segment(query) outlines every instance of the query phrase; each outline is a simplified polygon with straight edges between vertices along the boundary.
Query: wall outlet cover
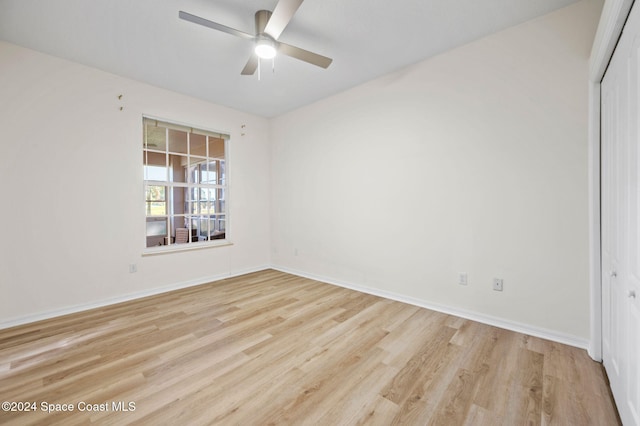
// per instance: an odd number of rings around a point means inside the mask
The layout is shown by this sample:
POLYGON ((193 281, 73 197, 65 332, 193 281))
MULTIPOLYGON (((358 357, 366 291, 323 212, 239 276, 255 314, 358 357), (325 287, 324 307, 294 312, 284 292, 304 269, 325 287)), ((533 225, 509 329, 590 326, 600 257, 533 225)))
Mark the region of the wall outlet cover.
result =
POLYGON ((493 290, 496 291, 503 291, 503 279, 498 278, 494 278, 493 281, 493 290))
POLYGON ((459 272, 458 275, 458 284, 461 285, 467 285, 468 283, 468 274, 464 272, 459 272))

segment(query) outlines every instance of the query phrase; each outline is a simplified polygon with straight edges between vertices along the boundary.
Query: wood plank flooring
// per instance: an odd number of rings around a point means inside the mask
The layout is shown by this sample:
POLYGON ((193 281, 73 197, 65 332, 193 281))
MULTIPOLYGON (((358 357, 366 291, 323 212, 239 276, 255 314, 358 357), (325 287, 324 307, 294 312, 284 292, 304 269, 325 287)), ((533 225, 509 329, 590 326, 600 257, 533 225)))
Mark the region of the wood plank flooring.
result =
POLYGON ((0 401, 35 402, 35 412, 0 412, 0 424, 15 425, 147 424, 298 425, 615 425, 620 424, 603 369, 583 350, 271 270, 0 331, 0 401), (73 404, 74 411, 43 412, 43 404, 73 404))

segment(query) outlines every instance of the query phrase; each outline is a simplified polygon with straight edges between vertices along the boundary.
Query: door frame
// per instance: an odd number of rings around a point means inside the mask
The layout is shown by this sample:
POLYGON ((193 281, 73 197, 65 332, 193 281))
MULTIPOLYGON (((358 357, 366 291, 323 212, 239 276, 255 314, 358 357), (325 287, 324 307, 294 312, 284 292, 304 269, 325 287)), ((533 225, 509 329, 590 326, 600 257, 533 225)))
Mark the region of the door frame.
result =
POLYGON ((634 1, 635 0, 605 0, 589 61, 589 93, 588 97, 589 105, 588 151, 589 173, 589 253, 590 309, 590 338, 588 352, 591 358, 597 361, 602 361, 602 293, 601 270, 601 196, 600 130, 601 82, 634 1))

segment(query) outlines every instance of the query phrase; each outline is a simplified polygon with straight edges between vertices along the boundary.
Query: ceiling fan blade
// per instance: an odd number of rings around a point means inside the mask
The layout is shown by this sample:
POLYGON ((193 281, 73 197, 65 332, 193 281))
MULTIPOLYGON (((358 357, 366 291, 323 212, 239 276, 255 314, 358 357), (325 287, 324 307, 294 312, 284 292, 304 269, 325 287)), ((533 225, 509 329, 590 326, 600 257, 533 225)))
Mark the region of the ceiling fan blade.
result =
POLYGON ((303 61, 326 69, 332 63, 332 59, 309 51, 284 43, 278 43, 278 52, 286 55, 303 61))
POLYGON ((218 30, 233 35, 243 38, 253 40, 255 37, 249 34, 232 28, 200 17, 183 11, 179 11, 179 18, 194 23, 210 28, 218 30))
POLYGON ((280 0, 277 4, 265 28, 264 32, 277 40, 280 35, 286 27, 301 4, 302 4, 303 0, 280 0))
POLYGON ((253 75, 258 67, 258 63, 259 59, 256 54, 252 54, 244 68, 241 73, 241 75, 253 75))

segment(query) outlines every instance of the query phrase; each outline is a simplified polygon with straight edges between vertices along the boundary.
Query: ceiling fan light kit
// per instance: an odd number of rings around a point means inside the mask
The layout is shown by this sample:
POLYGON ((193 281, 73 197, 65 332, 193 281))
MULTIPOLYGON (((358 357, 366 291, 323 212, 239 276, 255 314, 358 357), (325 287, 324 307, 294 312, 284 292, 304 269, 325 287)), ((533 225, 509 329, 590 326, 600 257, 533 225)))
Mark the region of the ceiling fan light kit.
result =
POLYGON ((254 48, 255 53, 259 58, 264 59, 273 59, 276 55, 277 51, 275 46, 275 42, 267 36, 259 36, 256 41, 255 50, 254 48))
POLYGON ((255 13, 255 36, 183 11, 179 11, 179 18, 194 23, 239 37, 254 41, 254 51, 241 73, 243 75, 253 75, 259 67, 260 59, 274 59, 277 52, 326 69, 332 63, 332 59, 291 45, 277 41, 280 35, 286 27, 301 4, 304 0, 279 0, 273 12, 266 10, 260 10, 255 13))

